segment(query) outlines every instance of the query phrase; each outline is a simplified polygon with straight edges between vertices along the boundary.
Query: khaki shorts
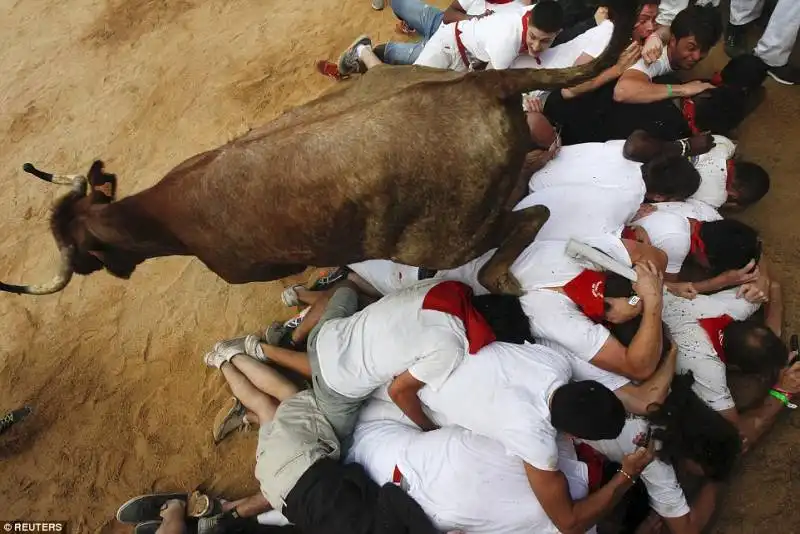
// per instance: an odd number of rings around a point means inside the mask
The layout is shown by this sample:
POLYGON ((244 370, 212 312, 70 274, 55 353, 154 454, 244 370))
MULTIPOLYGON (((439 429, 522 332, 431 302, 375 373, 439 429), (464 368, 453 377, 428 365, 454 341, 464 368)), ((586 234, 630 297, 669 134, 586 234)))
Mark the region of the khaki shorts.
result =
POLYGON ((340 459, 340 446, 333 429, 318 407, 312 392, 305 389, 281 403, 272 422, 261 426, 258 442, 255 475, 259 481, 262 492, 274 509, 281 511, 285 505, 285 499, 301 477, 314 463, 323 458, 340 459))

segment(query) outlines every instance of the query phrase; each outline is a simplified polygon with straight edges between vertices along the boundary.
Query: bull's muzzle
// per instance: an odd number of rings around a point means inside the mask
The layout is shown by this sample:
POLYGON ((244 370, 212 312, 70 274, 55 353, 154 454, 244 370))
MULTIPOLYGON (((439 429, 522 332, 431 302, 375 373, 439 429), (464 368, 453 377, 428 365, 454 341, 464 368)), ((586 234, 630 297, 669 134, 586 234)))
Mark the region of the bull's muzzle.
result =
MULTIPOLYGON (((47 283, 32 285, 16 285, 0 282, 0 291, 9 292, 19 294, 44 295, 55 293, 66 287, 73 275, 72 265, 75 247, 65 246, 60 248, 60 264, 57 274, 47 283)), ((82 175, 55 175, 38 170, 30 162, 23 165, 24 171, 50 183, 71 186, 72 190, 71 194, 86 195, 87 179, 82 175)))

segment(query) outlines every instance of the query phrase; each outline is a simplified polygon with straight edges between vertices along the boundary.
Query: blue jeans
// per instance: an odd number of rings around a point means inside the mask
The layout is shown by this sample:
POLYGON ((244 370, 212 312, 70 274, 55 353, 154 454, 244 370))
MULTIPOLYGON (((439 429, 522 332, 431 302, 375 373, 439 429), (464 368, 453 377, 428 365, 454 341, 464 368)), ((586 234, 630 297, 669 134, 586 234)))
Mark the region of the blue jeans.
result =
POLYGON ((416 43, 390 42, 386 43, 383 62, 391 64, 412 64, 420 54, 425 44, 440 26, 443 18, 443 11, 437 8, 424 3, 420 0, 392 0, 391 5, 396 16, 405 22, 421 36, 421 41, 416 43))

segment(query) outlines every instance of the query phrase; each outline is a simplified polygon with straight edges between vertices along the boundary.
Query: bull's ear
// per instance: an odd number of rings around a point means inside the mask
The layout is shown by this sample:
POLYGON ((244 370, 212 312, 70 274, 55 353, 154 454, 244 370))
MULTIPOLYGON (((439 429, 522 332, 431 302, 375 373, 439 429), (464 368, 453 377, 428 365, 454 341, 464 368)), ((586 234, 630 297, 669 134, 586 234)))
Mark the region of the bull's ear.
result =
POLYGON ((116 198, 117 179, 114 174, 109 174, 104 172, 104 165, 102 161, 96 160, 92 165, 87 176, 90 190, 90 194, 100 201, 105 202, 112 202, 116 198))

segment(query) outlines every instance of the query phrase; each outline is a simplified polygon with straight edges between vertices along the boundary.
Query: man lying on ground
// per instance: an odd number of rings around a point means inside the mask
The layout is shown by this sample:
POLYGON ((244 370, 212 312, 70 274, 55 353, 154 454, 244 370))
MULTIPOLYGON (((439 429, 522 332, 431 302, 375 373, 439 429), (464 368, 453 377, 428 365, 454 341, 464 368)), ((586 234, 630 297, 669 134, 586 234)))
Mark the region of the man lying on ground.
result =
POLYGON ((376 389, 388 383, 391 398, 421 429, 428 430, 436 427, 422 410, 418 392, 424 388, 438 390, 464 359, 495 339, 505 340, 516 333, 508 327, 526 322, 517 298, 491 295, 473 297, 467 285, 451 281, 425 281, 388 296, 358 312, 358 294, 353 283, 345 281, 320 295, 293 335, 298 343, 307 338, 307 352, 287 349, 260 342, 259 337, 253 335, 218 343, 206 359, 212 365, 222 357, 242 353, 289 368, 312 380, 320 409, 328 419, 343 443, 349 438, 361 404, 376 389))
POLYGON ((281 513, 302 532, 308 534, 335 532, 370 534, 381 532, 403 532, 425 534, 438 533, 417 503, 398 488, 390 484, 380 488, 369 479, 362 467, 356 464, 345 466, 339 463, 340 444, 333 427, 323 413, 316 398, 321 392, 308 390, 300 391, 276 371, 240 351, 233 355, 231 350, 210 352, 205 358, 208 365, 220 369, 234 395, 246 409, 250 419, 260 425, 255 474, 260 484, 261 492, 235 503, 227 513, 239 517, 255 516, 273 509, 281 513))
POLYGON ((773 423, 779 413, 791 402, 792 396, 800 393, 800 362, 785 368, 791 356, 780 339, 783 307, 779 283, 773 282, 764 325, 750 319, 759 306, 736 297, 736 290, 730 289, 711 295, 701 295, 691 301, 669 294, 665 294, 664 321, 679 349, 677 366, 678 372, 693 371, 695 378, 694 390, 704 402, 738 427, 746 449, 759 439, 773 423), (733 397, 727 383, 728 367, 745 374, 777 378, 772 391, 760 405, 743 413, 737 411, 733 397))
MULTIPOLYGON (((457 529, 473 534, 507 532, 522 534, 543 534, 560 532, 531 491, 525 471, 518 458, 508 455, 501 443, 457 426, 449 426, 423 434, 390 403, 373 398, 365 406, 354 434, 354 444, 346 460, 363 464, 371 478, 380 484, 390 482, 397 484, 418 502, 441 531, 457 529)), ((570 439, 561 439, 558 443, 558 470, 565 476, 569 498, 577 508, 595 508, 598 518, 610 510, 615 502, 625 497, 632 484, 622 472, 635 479, 653 455, 643 449, 627 455, 619 466, 590 494, 586 467, 578 458, 570 439)))
POLYGON ((567 100, 557 98, 550 103, 546 112, 548 118, 563 127, 562 133, 565 144, 570 144, 626 138, 634 130, 643 128, 664 139, 671 140, 688 135, 688 126, 680 113, 676 114, 671 98, 696 95, 714 87, 711 83, 696 80, 685 83, 655 83, 653 79, 678 71, 691 69, 705 56, 721 35, 721 25, 718 15, 711 10, 700 7, 690 7, 679 14, 674 21, 672 38, 657 61, 648 65, 642 60, 624 72, 615 83, 608 83, 602 87, 578 97, 567 100))

